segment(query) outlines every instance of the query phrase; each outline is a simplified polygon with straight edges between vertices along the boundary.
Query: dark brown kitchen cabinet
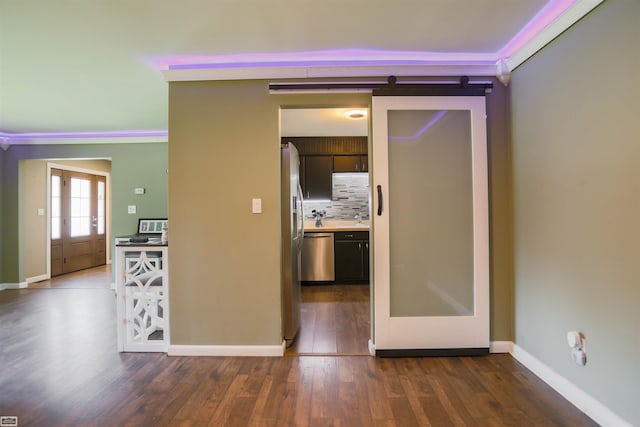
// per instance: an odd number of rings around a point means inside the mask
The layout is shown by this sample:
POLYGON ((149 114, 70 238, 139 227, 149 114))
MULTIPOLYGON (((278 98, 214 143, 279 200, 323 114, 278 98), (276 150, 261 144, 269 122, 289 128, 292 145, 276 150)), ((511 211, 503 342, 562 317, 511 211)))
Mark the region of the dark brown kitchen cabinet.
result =
POLYGON ((325 199, 330 200, 332 197, 332 156, 316 155, 301 156, 302 170, 302 183, 303 197, 306 199, 325 199))
POLYGON ((334 236, 335 254, 335 281, 347 283, 352 282, 369 282, 369 233, 357 231, 355 232, 336 232, 334 236))
POLYGON ((337 173, 342 172, 368 172, 368 155, 335 155, 333 158, 333 171, 337 173))

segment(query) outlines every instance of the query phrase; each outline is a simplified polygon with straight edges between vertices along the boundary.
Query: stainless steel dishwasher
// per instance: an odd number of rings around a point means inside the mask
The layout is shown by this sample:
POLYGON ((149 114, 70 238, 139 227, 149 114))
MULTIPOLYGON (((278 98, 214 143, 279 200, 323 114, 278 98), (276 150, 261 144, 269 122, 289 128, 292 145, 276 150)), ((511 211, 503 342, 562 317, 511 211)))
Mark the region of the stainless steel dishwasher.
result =
POLYGON ((334 233, 312 232, 305 232, 301 257, 301 281, 334 281, 335 277, 334 258, 334 233))

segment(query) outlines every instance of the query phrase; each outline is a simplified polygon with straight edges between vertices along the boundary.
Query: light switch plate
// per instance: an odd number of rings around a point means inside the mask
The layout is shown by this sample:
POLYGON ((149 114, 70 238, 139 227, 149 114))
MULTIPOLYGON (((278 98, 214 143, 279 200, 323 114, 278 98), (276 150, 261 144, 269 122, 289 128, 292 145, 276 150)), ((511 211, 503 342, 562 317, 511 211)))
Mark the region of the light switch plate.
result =
POLYGON ((136 210, 136 205, 128 205, 128 214, 136 214, 137 208, 136 210))
POLYGON ((141 195, 145 194, 145 188, 144 188, 139 187, 134 189, 134 193, 137 195, 141 195))
POLYGON ((45 209, 43 208, 38 208, 37 213, 38 216, 45 216, 45 209))
POLYGON ((255 198, 253 199, 252 200, 252 213, 257 214, 262 213, 262 211, 261 198, 255 198))

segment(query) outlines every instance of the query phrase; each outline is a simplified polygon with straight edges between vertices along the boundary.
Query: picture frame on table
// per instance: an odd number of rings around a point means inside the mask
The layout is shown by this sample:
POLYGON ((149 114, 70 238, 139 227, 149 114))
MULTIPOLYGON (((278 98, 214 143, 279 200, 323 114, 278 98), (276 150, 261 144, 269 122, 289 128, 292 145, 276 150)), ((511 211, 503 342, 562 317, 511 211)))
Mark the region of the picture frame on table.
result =
POLYGON ((168 218, 142 218, 138 220, 138 234, 161 234, 163 230, 168 227, 168 218))

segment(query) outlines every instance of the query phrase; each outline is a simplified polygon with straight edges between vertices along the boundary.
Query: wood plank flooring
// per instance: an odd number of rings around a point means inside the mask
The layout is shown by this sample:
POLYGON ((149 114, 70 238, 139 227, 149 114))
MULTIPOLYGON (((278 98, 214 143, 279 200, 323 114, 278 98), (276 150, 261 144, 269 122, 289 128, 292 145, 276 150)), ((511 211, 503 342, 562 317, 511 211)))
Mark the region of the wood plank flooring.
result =
POLYGON ((21 426, 430 426, 596 426, 593 422, 507 354, 480 357, 420 358, 381 359, 365 356, 305 356, 232 358, 228 357, 171 357, 155 353, 116 353, 115 348, 115 297, 109 288, 110 276, 101 287, 76 284, 72 287, 56 286, 0 291, 0 415, 17 415, 21 426))
POLYGON ((301 328, 295 341, 287 351, 288 355, 304 355, 317 354, 329 355, 333 354, 350 355, 368 355, 368 341, 371 335, 370 328, 370 302, 369 285, 350 284, 348 285, 307 285, 302 287, 301 320, 301 328))

